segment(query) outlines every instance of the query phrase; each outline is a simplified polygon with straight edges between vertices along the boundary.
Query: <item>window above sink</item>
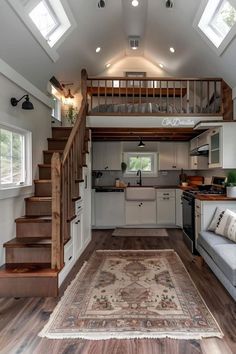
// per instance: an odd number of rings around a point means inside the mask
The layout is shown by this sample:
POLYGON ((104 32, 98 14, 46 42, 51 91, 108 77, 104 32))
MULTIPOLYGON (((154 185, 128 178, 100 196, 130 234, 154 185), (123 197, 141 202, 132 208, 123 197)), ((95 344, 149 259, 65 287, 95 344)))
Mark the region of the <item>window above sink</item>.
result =
POLYGON ((136 176, 137 172, 137 171, 141 170, 143 176, 150 177, 154 177, 158 176, 157 161, 157 156, 158 156, 156 152, 127 152, 125 153, 124 154, 124 162, 125 162, 127 166, 125 174, 125 176, 136 176))

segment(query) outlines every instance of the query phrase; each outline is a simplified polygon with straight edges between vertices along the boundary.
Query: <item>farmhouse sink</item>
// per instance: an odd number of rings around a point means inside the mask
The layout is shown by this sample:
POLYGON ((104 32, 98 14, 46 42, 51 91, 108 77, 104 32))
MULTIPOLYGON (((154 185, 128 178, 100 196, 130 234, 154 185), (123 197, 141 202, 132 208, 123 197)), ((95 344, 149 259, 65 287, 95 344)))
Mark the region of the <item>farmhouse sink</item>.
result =
POLYGON ((155 188, 149 187, 127 187, 126 190, 126 200, 134 201, 139 200, 155 200, 156 198, 156 192, 155 188))

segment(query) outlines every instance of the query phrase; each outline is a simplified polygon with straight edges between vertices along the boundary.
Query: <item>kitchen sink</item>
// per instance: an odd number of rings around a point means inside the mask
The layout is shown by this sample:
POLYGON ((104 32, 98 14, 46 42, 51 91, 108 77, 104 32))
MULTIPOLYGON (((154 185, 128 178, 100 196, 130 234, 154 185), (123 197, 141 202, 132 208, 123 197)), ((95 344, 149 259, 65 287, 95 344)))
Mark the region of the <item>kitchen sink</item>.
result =
POLYGON ((155 200, 156 198, 156 192, 155 188, 149 187, 127 187, 126 190, 126 200, 134 201, 139 200, 155 200))

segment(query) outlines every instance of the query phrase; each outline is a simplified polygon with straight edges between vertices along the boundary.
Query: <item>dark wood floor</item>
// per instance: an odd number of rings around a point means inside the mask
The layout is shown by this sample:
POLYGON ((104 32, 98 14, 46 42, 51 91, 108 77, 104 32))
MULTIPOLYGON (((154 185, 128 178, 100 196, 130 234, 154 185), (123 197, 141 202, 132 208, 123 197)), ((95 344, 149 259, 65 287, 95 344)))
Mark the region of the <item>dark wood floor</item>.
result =
POLYGON ((173 229, 168 231, 170 238, 111 237, 112 230, 98 231, 93 231, 93 239, 74 269, 64 288, 75 275, 85 260, 88 260, 92 252, 97 249, 157 249, 174 248, 180 256, 200 292, 225 334, 224 339, 207 339, 199 341, 193 340, 189 341, 165 339, 157 340, 118 340, 96 341, 74 340, 52 340, 39 338, 37 334, 44 326, 59 299, 48 298, 44 299, 38 298, 22 299, 0 299, 0 354, 74 354, 169 354, 223 354, 236 353, 236 304, 206 265, 202 266, 190 253, 182 241, 182 231, 173 229))

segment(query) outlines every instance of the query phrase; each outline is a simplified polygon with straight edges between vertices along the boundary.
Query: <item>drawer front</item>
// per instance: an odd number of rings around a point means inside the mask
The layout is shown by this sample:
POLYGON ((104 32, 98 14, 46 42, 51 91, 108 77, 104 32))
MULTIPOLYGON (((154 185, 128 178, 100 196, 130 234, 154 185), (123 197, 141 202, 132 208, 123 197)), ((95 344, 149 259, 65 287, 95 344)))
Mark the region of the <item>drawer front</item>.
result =
POLYGON ((65 266, 69 263, 73 261, 74 257, 73 243, 71 239, 65 246, 64 253, 64 260, 65 266))
POLYGON ((158 189, 157 192, 157 198, 171 197, 175 197, 175 189, 158 189))

